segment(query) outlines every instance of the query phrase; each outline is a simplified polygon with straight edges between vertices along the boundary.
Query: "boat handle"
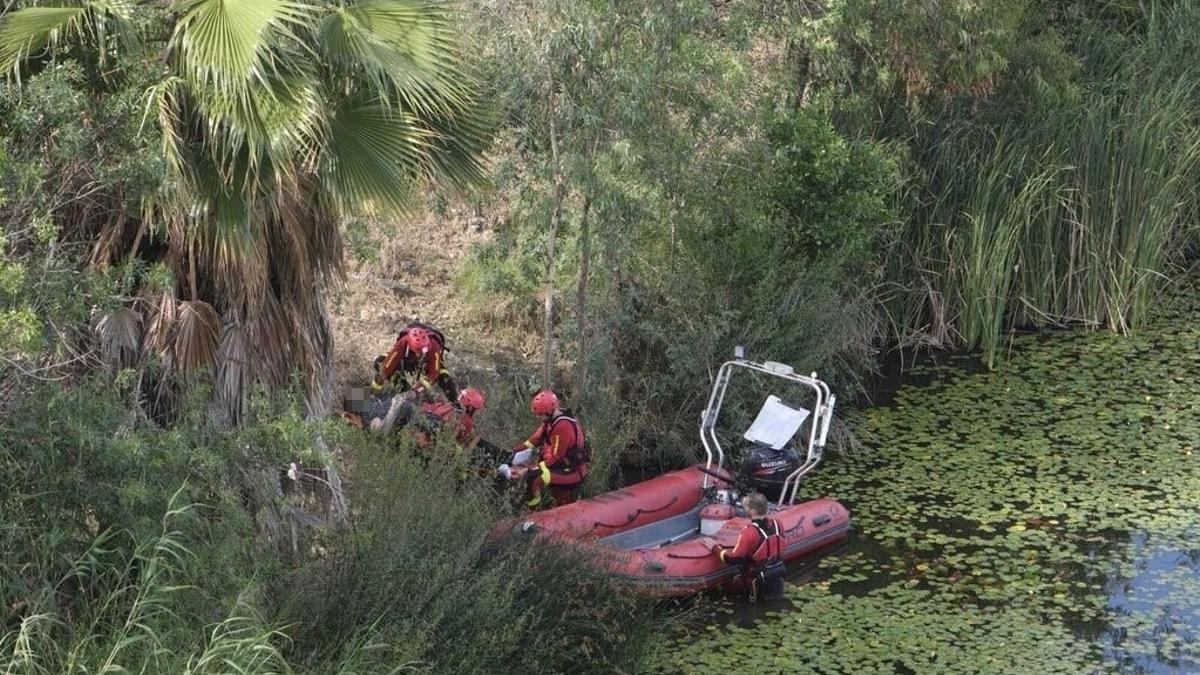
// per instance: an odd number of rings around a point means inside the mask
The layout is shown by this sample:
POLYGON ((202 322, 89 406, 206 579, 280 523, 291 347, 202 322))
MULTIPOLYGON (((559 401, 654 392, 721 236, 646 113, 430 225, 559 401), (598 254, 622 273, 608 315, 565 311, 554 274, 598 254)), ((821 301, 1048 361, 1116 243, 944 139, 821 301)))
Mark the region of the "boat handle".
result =
POLYGON ((711 557, 715 554, 711 553, 696 555, 687 555, 668 552, 665 556, 669 558, 684 559, 702 559, 711 557))

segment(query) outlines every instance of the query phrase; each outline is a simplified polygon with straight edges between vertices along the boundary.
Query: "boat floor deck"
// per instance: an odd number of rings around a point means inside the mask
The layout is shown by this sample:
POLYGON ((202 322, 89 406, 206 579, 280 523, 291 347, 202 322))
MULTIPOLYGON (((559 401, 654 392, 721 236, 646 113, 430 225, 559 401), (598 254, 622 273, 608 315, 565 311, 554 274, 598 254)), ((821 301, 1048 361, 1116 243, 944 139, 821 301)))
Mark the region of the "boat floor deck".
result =
POLYGON ((700 536, 700 512, 704 505, 697 505, 696 507, 684 513, 601 538, 597 541, 601 544, 627 550, 647 550, 692 539, 700 536))

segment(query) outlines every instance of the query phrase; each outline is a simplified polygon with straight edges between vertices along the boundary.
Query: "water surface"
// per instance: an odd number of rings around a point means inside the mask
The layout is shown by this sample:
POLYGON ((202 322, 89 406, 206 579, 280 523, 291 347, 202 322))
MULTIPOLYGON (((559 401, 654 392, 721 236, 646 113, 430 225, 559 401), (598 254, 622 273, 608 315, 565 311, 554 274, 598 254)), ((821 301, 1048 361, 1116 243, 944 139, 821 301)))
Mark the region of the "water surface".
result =
POLYGON ((1163 300, 1158 318, 1131 337, 1082 330, 1013 336, 1005 362, 994 372, 981 371, 967 358, 920 362, 886 404, 849 413, 849 421, 866 450, 854 456, 831 457, 804 488, 809 497, 832 496, 852 510, 856 528, 844 549, 804 564, 783 602, 753 607, 734 599, 719 602, 660 654, 656 667, 663 672, 729 672, 741 663, 759 672, 890 673, 989 673, 1200 672, 1200 434, 1200 302, 1196 293, 1182 289, 1163 300))

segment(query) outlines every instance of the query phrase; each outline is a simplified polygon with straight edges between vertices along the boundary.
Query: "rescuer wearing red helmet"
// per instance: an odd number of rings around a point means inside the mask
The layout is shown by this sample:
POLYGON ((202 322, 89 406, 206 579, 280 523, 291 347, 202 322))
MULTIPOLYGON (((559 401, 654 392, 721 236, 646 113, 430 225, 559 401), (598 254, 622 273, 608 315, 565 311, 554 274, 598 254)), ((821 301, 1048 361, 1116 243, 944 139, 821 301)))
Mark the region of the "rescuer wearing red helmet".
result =
POLYGON ((466 387, 459 393, 458 400, 460 410, 457 421, 456 441, 463 447, 469 447, 476 439, 474 417, 476 413, 482 411, 486 406, 486 400, 481 390, 473 387, 466 387))
POLYGON ((411 388, 426 392, 434 382, 442 389, 449 401, 456 402, 458 398, 457 386, 444 365, 445 339, 441 332, 425 324, 413 323, 401 331, 390 352, 376 361, 377 372, 372 384, 373 391, 380 392, 390 383, 402 391, 409 388, 407 376, 418 375, 418 382, 411 388))
POLYGON ((533 396, 530 407, 532 413, 541 419, 541 424, 524 444, 514 450, 538 449, 538 463, 526 473, 528 484, 528 496, 527 507, 538 508, 544 505, 543 488, 549 486, 554 505, 568 504, 575 500, 577 490, 587 476, 590 457, 590 451, 581 426, 569 410, 562 409, 557 396, 551 389, 543 389, 533 396))
POLYGON ((466 387, 459 395, 456 406, 446 402, 426 402, 421 404, 420 409, 424 416, 415 432, 419 446, 428 447, 432 442, 432 436, 447 426, 454 428, 455 442, 464 449, 470 449, 477 441, 473 416, 484 409, 486 402, 483 394, 478 388, 466 387))

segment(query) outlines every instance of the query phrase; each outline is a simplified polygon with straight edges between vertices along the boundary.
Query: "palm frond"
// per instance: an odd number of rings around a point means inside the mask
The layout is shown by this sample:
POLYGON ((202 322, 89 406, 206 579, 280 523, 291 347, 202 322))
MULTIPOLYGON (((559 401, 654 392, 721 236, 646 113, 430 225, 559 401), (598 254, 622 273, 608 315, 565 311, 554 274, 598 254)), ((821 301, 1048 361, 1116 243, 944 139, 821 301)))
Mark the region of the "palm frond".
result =
POLYGON ((223 296, 230 296, 228 304, 238 305, 247 300, 260 297, 265 293, 269 269, 261 211, 263 206, 256 181, 251 177, 248 159, 238 162, 229 176, 221 176, 223 168, 206 159, 196 165, 198 206, 192 235, 196 237, 205 258, 205 264, 223 296))
POLYGON ((309 12, 306 4, 285 0, 185 0, 176 5, 185 13, 176 24, 172 40, 181 49, 183 69, 194 83, 241 92, 255 84, 266 85, 269 73, 275 68, 269 51, 280 36, 289 36, 294 26, 303 23, 309 12))
POLYGON ((174 365, 184 376, 198 373, 210 367, 214 360, 217 352, 220 321, 217 313, 211 305, 205 302, 193 300, 180 303, 173 347, 174 365))
POLYGON ((329 315, 320 289, 314 287, 312 292, 303 298, 296 298, 289 304, 287 313, 292 318, 295 352, 293 365, 306 375, 307 405, 309 416, 318 418, 328 415, 332 407, 334 395, 332 373, 333 339, 329 315))
POLYGON ((19 63, 49 48, 53 48, 64 35, 73 34, 82 39, 89 37, 94 39, 98 58, 102 67, 107 64, 110 51, 110 36, 117 38, 117 44, 127 50, 134 50, 140 42, 133 22, 133 4, 128 0, 78 0, 51 7, 26 7, 9 13, 0 19, 0 73, 10 73, 19 78, 19 63))
POLYGON ((452 15, 445 5, 404 0, 368 0, 336 9, 322 20, 318 33, 321 48, 331 62, 347 73, 359 71, 374 83, 375 90, 388 100, 394 95, 403 98, 410 109, 427 113, 437 111, 445 112, 461 106, 469 97, 469 78, 464 76, 451 21, 452 15))
POLYGON ((206 150, 213 161, 230 169, 235 162, 247 158, 251 169, 259 173, 267 162, 275 172, 289 173, 311 168, 323 133, 325 104, 313 79, 303 72, 269 76, 267 85, 252 87, 242 92, 225 88, 191 86, 189 92, 204 123, 207 137, 206 150))
POLYGON ((94 330, 98 338, 101 355, 106 363, 117 368, 123 368, 132 364, 138 354, 141 337, 142 315, 129 307, 121 307, 112 311, 101 314, 95 322, 94 330))
POLYGON ((98 45, 99 60, 102 68, 107 67, 109 54, 109 42, 110 24, 120 45, 129 51, 135 49, 140 41, 133 23, 134 6, 130 0, 88 0, 86 4, 92 10, 90 14, 92 28, 98 45))
POLYGON ((432 180, 442 180, 459 187, 482 184, 487 180, 483 156, 490 142, 495 125, 494 111, 485 104, 476 102, 460 110, 445 114, 438 113, 422 116, 421 122, 429 130, 431 139, 428 150, 425 154, 424 176, 432 180))
POLYGON ((292 326, 277 297, 273 294, 266 294, 258 311, 249 315, 248 320, 249 351, 255 377, 271 390, 281 389, 287 385, 289 375, 295 367, 292 326))
POLYGON ((67 32, 79 32, 88 11, 86 6, 70 7, 28 7, 9 13, 0 19, 0 73, 9 73, 19 77, 19 64, 26 59, 53 45, 67 32))
POLYGON ((170 177, 176 181, 186 183, 188 169, 184 149, 184 125, 181 115, 184 103, 186 80, 177 76, 167 77, 148 88, 145 93, 145 106, 142 119, 142 127, 152 113, 157 121, 161 131, 162 143, 161 148, 162 154, 170 171, 170 177))
POLYGON ((175 25, 172 43, 180 51, 179 72, 188 81, 190 92, 202 109, 207 138, 206 148, 219 163, 225 163, 240 154, 246 144, 251 145, 251 167, 256 166, 258 155, 271 146, 270 121, 280 116, 272 108, 287 107, 306 88, 287 85, 308 65, 302 51, 307 48, 297 36, 311 17, 311 6, 289 0, 241 0, 234 2, 219 0, 185 0, 178 5, 185 13, 175 25))
POLYGON ((171 349, 174 339, 173 331, 178 314, 176 297, 170 292, 163 292, 153 304, 153 315, 146 331, 144 344, 146 348, 160 355, 164 355, 171 349))
POLYGON ((420 126, 412 116, 394 109, 378 101, 351 100, 346 102, 336 111, 331 119, 327 154, 323 173, 326 185, 332 195, 345 208, 352 211, 374 204, 403 211, 408 207, 415 179, 421 175, 428 161, 428 153, 432 139, 427 131, 420 126))

